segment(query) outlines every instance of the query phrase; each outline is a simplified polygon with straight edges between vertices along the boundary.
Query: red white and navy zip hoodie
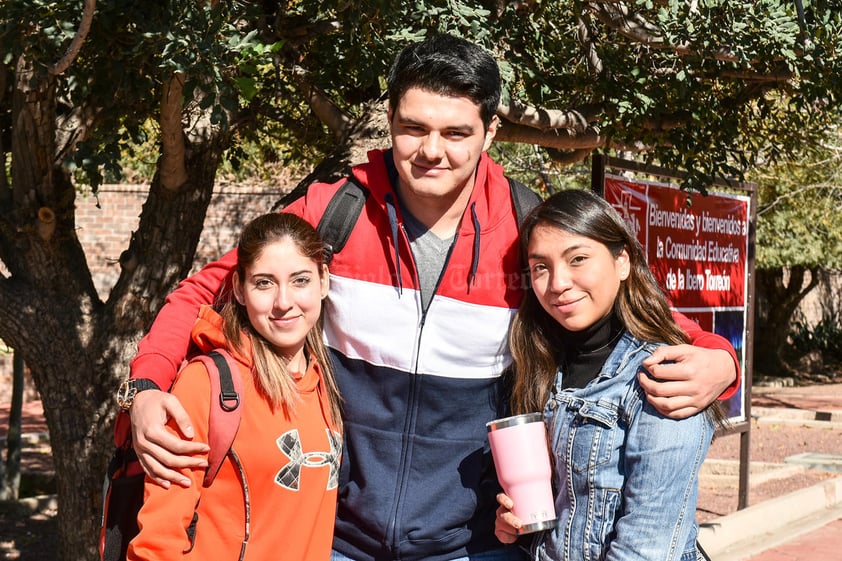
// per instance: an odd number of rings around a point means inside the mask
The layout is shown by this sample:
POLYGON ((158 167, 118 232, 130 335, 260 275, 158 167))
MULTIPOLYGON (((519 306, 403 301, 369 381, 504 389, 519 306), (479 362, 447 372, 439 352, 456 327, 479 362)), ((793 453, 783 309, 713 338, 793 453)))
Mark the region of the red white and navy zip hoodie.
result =
MULTIPOLYGON (((326 311, 325 333, 335 364, 344 407, 345 435, 334 548, 355 559, 447 560, 502 546, 493 535, 496 485, 484 424, 502 414, 498 379, 510 360, 506 340, 510 323, 522 298, 524 285, 517 247, 517 224, 509 187, 502 168, 484 154, 479 162, 475 184, 433 298, 425 312, 422 307, 417 270, 386 162, 391 151, 371 151, 368 163, 355 167, 352 174, 369 192, 364 208, 343 250, 330 263, 331 284, 326 311)), ((132 363, 132 376, 152 379, 165 389, 188 349, 190 327, 199 304, 211 302, 237 259, 234 251, 187 280, 169 298, 132 363)), ((312 185, 304 196, 286 208, 316 225, 340 183, 312 185)), ((724 338, 704 333, 688 319, 681 325, 704 346, 734 351, 724 338)))

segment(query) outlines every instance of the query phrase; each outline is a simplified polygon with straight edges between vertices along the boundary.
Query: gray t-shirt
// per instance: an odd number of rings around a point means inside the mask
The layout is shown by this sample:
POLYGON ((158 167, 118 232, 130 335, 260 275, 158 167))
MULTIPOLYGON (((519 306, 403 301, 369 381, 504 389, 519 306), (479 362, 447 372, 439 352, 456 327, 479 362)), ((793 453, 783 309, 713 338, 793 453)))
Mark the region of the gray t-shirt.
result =
POLYGON ((440 238, 433 233, 422 223, 413 216, 401 204, 401 208, 404 218, 404 223, 418 271, 422 301, 422 309, 426 311, 429 305, 451 248, 455 239, 455 235, 445 239, 440 238))

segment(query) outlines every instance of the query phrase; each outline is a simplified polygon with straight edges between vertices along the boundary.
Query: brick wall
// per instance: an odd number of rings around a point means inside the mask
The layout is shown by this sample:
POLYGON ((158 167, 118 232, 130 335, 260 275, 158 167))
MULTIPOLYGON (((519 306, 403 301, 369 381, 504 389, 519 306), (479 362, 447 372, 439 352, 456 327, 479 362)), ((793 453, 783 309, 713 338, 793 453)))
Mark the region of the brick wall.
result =
MULTIPOLYGON (((101 298, 106 298, 120 271, 118 260, 122 251, 127 248, 132 232, 137 228, 140 214, 148 191, 148 186, 128 185, 108 185, 102 187, 97 196, 80 196, 77 200, 76 220, 78 237, 88 257, 88 265, 101 298)), ((249 220, 269 210, 282 194, 277 188, 222 185, 215 190, 208 211, 199 244, 193 270, 197 270, 234 247, 241 226, 249 220)))

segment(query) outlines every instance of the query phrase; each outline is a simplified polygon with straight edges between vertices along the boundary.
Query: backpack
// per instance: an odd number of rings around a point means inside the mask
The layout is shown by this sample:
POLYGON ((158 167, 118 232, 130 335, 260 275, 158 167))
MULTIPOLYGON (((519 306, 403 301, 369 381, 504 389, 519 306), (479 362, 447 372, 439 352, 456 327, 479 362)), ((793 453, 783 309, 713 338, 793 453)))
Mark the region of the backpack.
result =
MULTIPOLYGON (((125 561, 128 543, 138 534, 137 516, 143 502, 144 473, 133 448, 131 438, 130 420, 127 413, 120 411, 115 425, 114 436, 116 446, 105 477, 99 543, 101 561, 125 561)), ((207 487, 212 483, 228 454, 239 427, 242 412, 241 407, 242 381, 237 364, 225 349, 217 349, 207 354, 192 358, 190 362, 202 362, 207 369, 211 383, 211 408, 209 414, 209 458, 203 486, 207 487)))
MULTIPOLYGON (((328 263, 332 256, 342 250, 358 219, 368 194, 368 190, 357 182, 353 177, 349 177, 341 186, 328 203, 317 226, 317 230, 325 244, 327 253, 328 263)), ((537 194, 523 184, 507 177, 518 226, 521 224, 525 215, 540 203, 541 199, 537 194)), ((302 190, 296 188, 281 200, 275 207, 284 207, 304 194, 302 190)))

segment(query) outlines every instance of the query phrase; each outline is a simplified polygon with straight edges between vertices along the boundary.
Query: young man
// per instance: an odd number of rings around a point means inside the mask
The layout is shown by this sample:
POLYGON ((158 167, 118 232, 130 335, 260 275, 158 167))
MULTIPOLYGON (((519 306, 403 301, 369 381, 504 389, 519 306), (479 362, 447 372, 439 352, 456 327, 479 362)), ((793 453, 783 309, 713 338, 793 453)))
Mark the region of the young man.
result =
MULTIPOLYGON (((392 149, 370 152, 368 162, 354 168, 353 175, 369 192, 365 206, 343 250, 331 262, 331 288, 326 307, 325 330, 343 396, 346 432, 334 545, 334 559, 400 559, 404 560, 519 559, 519 551, 502 546, 493 535, 496 483, 487 444, 485 423, 500 415, 499 377, 510 361, 506 340, 510 321, 522 298, 523 285, 517 247, 517 225, 510 190, 502 169, 485 154, 496 133, 501 84, 496 61, 480 47, 452 36, 435 36, 405 49, 396 60, 388 80, 392 149)), ((733 350, 724 339, 705 333, 684 317, 683 328, 711 351, 685 345, 667 348, 655 358, 651 373, 667 383, 646 382, 652 401, 668 414, 685 415, 701 410, 737 378, 733 350)), ((158 387, 167 389, 188 349, 189 333, 199 304, 212 302, 236 261, 233 251, 185 282, 168 299, 132 363, 132 378, 153 380, 158 387)), ((131 409, 135 446, 148 473, 164 484, 185 482, 176 469, 194 464, 186 455, 203 445, 168 437, 162 425, 170 415, 191 435, 179 403, 162 391, 139 392, 131 409)), ((285 208, 316 224, 342 181, 332 185, 314 184, 303 198, 285 208)))

